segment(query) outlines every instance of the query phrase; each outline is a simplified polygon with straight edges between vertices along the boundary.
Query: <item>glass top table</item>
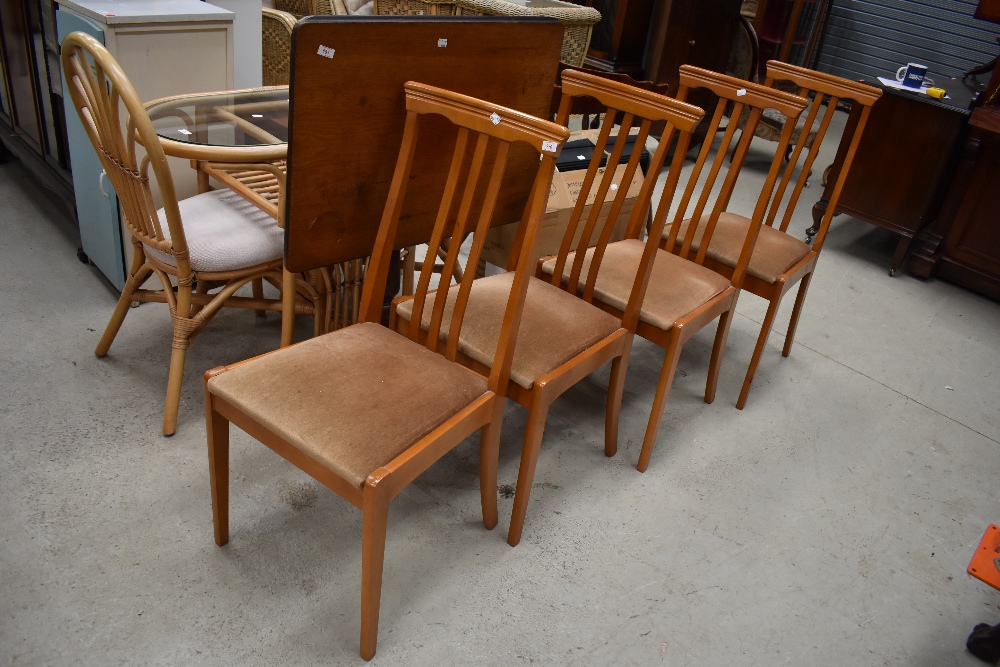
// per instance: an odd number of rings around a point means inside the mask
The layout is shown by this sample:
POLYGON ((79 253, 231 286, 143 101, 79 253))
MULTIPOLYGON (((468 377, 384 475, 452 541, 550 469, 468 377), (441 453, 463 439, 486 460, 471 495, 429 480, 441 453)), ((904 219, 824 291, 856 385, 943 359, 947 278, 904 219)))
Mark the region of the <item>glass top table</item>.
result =
POLYGON ((193 160, 198 173, 198 192, 211 191, 210 179, 214 179, 242 196, 282 223, 281 215, 287 151, 289 107, 289 90, 287 86, 174 96, 151 101, 145 105, 165 155, 193 160))
POLYGON ((289 93, 287 86, 183 95, 155 100, 146 104, 146 109, 167 155, 191 159, 226 162, 268 162, 285 158, 287 152, 289 93))

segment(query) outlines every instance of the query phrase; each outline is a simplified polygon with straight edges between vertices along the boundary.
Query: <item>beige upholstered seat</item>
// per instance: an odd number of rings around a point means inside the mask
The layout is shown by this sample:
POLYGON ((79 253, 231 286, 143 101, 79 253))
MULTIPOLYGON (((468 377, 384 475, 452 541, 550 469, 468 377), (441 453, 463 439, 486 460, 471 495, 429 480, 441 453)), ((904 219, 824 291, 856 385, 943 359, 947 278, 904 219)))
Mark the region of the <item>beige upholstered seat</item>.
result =
MULTIPOLYGON (((762 225, 747 270, 748 274, 766 282, 772 284, 810 252, 810 247, 802 241, 768 225, 762 225)), ((744 216, 724 211, 720 216, 707 253, 708 257, 727 266, 735 268, 751 221, 744 216)), ((708 220, 707 216, 703 216, 692 242, 692 249, 696 251, 708 220)), ((689 221, 685 221, 679 234, 684 235, 689 221)))
MULTIPOLYGON (((620 329, 620 320, 553 286, 536 279, 530 279, 510 375, 512 380, 525 389, 531 389, 536 379, 550 373, 589 347, 620 329)), ((488 368, 494 355, 499 334, 499 327, 512 282, 512 272, 479 279, 473 282, 466 312, 467 322, 463 328, 457 349, 488 368)), ((413 299, 404 299, 396 307, 396 315, 408 323, 412 312, 413 299)), ((434 296, 429 295, 422 317, 422 328, 425 332, 429 327, 434 296)), ((445 322, 450 319, 459 285, 453 285, 449 291, 449 300, 444 312, 445 322)), ((441 340, 447 340, 447 328, 442 325, 441 340)))
MULTIPOLYGON (((730 284, 729 280, 702 266, 661 250, 656 255, 639 320, 666 331, 670 330, 678 319, 698 308, 726 290, 730 284)), ((595 296, 600 301, 623 311, 631 293, 632 282, 638 269, 645 244, 633 238, 608 245, 600 273, 595 284, 595 296)), ((556 261, 553 257, 542 264, 542 271, 547 275, 552 275, 556 261)), ((588 270, 593 251, 588 251, 583 270, 588 270)), ((569 276, 569 268, 563 270, 564 282, 569 276)))
POLYGON ((363 322, 338 331, 336 335, 318 336, 212 378, 208 386, 213 394, 241 406, 248 416, 360 489, 368 476, 464 407, 487 392, 487 379, 377 324, 363 322))
MULTIPOLYGON (((177 203, 185 226, 185 233, 192 270, 200 272, 223 272, 280 260, 283 252, 283 230, 277 226, 275 219, 243 197, 228 189, 223 189, 197 195, 177 203)), ((146 251, 168 266, 176 266, 173 255, 146 245, 146 251)), ((164 212, 162 208, 158 212, 166 240, 170 238, 164 212)))

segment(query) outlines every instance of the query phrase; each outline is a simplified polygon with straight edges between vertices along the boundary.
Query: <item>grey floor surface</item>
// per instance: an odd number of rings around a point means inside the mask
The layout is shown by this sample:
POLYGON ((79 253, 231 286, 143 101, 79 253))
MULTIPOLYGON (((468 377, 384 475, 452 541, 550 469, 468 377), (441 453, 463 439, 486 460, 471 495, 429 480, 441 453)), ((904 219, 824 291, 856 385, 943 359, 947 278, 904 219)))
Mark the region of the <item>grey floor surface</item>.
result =
MULTIPOLYGON (((733 324, 715 404, 701 400, 713 331, 700 332, 685 349, 650 468, 642 475, 634 468, 663 352, 642 340, 636 344, 627 382, 619 454, 608 460, 601 449, 606 368, 558 401, 550 415, 522 543, 511 549, 504 540, 512 500, 500 495, 501 523, 492 533, 482 527, 478 499, 476 442, 466 442, 401 494, 391 508, 378 654, 372 664, 737 665, 975 665, 963 644, 974 623, 1000 623, 1000 594, 964 573, 973 549, 988 524, 1000 521, 1000 304, 939 280, 885 275, 895 238, 855 219, 836 219, 817 271, 791 358, 779 355, 791 300, 783 308, 745 411, 733 407, 764 311, 763 301, 745 293, 733 324)), ((200 376, 205 369, 267 351, 279 341, 279 319, 237 310, 222 313, 192 346, 188 358, 177 435, 159 435, 171 331, 165 307, 151 303, 131 311, 107 359, 92 355, 116 299, 92 268, 76 261, 76 232, 18 163, 0 165, 0 230, 2 399, 0 425, 0 665, 256 665, 363 664, 358 656, 361 513, 240 432, 233 435, 232 540, 224 549, 213 544, 200 376)), ((509 403, 502 441, 500 483, 514 483, 526 413, 509 403)), ((793 227, 801 234, 820 189, 817 181, 805 194, 793 227)), ((758 179, 770 146, 760 144, 745 171, 758 179)), ((732 209, 753 201, 753 177, 732 209)))

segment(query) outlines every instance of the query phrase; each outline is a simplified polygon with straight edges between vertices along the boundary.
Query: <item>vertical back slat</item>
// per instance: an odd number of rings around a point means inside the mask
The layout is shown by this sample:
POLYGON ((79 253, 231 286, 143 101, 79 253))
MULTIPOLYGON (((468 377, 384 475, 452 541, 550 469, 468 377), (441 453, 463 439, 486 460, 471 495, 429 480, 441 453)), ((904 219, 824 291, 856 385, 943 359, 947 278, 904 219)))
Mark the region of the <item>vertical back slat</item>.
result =
MULTIPOLYGON (((597 279, 607 245, 618 223, 618 219, 628 195, 633 177, 638 169, 643 149, 652 124, 650 120, 642 119, 633 149, 615 196, 595 244, 583 292, 583 300, 592 303, 597 279)), ((658 174, 662 164, 657 166, 654 159, 650 165, 649 173, 643 180, 633 211, 641 208, 644 212, 648 206, 649 198, 642 195, 646 190, 646 183, 654 174, 658 174)), ((611 174, 612 178, 617 168, 617 161, 611 160, 606 169, 606 175, 611 174)), ((594 203, 594 209, 603 208, 604 203, 600 196, 594 203)), ((624 131, 624 124, 618 135, 620 140, 624 131)), ((618 144, 624 146, 624 142, 619 140, 618 144)), ((669 140, 669 135, 665 132, 664 136, 669 140)), ((631 116, 625 117, 631 121, 631 116)))
MULTIPOLYGON (((454 239, 460 239, 467 227, 485 159, 489 140, 488 136, 480 134, 477 139, 473 158, 465 184, 457 218, 450 235, 454 239)), ((447 297, 450 284, 448 277, 454 266, 454 260, 450 263, 446 260, 434 303, 427 335, 427 345, 429 349, 435 349, 447 301, 447 297)), ((436 257, 445 233, 445 226, 439 235, 436 230, 431 242, 428 246, 427 256, 432 259, 436 257)), ((451 244, 457 258, 459 242, 451 244)), ((425 262, 425 267, 433 262, 425 262)))
POLYGON ((383 299, 388 276, 391 255, 402 208, 405 190, 411 168, 419 131, 417 114, 409 110, 406 116, 402 141, 387 199, 387 205, 383 213, 371 258, 369 263, 357 321, 361 323, 368 322, 381 323, 383 299))
MULTIPOLYGON (((493 215, 505 172, 509 146, 508 142, 500 142, 497 151, 487 187, 479 219, 475 229, 469 255, 469 264, 473 266, 478 264, 493 215)), ((445 356, 453 362, 456 358, 457 348, 474 277, 474 272, 466 271, 461 281, 450 324, 445 356)), ((447 300, 450 289, 438 290, 438 300, 443 302, 447 300)))
MULTIPOLYGON (((562 239, 557 257, 556 270, 552 278, 553 284, 558 286, 561 282, 563 270, 566 264, 568 256, 572 248, 572 242, 583 213, 589 193, 599 169, 598 161, 592 159, 586 172, 577 201, 572 211, 562 239)), ((612 126, 608 123, 602 126, 599 132, 598 140, 594 150, 594 156, 601 155, 606 147, 612 126)), ((614 109, 607 109, 605 117, 613 113, 614 109)))
POLYGON ((418 335, 420 324, 432 274, 436 250, 445 234, 445 228, 453 207, 455 194, 462 172, 470 130, 459 127, 456 143, 447 177, 444 191, 435 222, 425 259, 422 266, 414 299, 413 311, 416 315, 410 320, 408 336, 415 341, 418 335))
MULTIPOLYGON (((592 204, 591 210, 577 243, 576 252, 569 279, 568 288, 571 293, 578 293, 579 279, 586 256, 586 251, 590 246, 596 224, 613 181, 615 171, 624 149, 633 118, 633 114, 625 114, 617 136, 617 140, 609 158, 592 204)), ((589 190, 581 190, 578 196, 577 207, 581 212, 589 199, 589 190)), ((613 111, 605 117, 605 125, 609 128, 615 115, 613 111)), ((593 159, 591 166, 598 161, 593 159)), ((595 157, 598 152, 595 148, 595 157)))

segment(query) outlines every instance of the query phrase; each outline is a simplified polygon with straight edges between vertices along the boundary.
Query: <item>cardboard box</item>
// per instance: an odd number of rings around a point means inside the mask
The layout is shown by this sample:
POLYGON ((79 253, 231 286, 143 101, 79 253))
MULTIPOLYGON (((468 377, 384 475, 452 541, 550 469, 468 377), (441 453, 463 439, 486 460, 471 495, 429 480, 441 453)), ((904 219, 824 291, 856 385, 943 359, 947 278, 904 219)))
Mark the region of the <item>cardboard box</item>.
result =
MULTIPOLYGON (((558 253, 566 229, 573 209, 576 204, 586 173, 585 169, 562 173, 557 171, 554 175, 546 211, 537 234, 537 241, 533 260, 558 253)), ((506 268, 510 253, 516 239, 517 223, 489 229, 485 242, 482 257, 487 263, 506 268)), ((638 168, 628 186, 627 194, 611 237, 612 241, 621 240, 624 236, 627 223, 642 184, 643 177, 638 168)), ((606 220, 618 191, 622 186, 626 165, 618 165, 613 180, 615 188, 609 188, 598 221, 598 227, 606 220)), ((605 170, 601 168, 589 195, 587 204, 575 235, 574 244, 578 243, 586 221, 596 197, 598 186, 605 170)))

